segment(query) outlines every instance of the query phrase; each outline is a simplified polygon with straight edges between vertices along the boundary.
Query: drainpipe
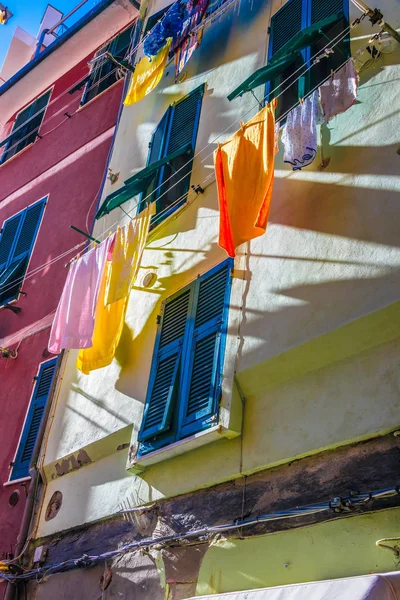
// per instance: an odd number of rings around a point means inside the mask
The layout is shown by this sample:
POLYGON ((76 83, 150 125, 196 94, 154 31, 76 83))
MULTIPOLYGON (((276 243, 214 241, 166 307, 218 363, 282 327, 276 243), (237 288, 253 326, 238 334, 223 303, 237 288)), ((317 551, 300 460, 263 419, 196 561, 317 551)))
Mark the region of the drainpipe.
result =
MULTIPOLYGON (((18 557, 25 545, 28 537, 33 511, 34 505, 41 480, 40 474, 37 467, 37 463, 48 419, 52 406, 52 402, 47 402, 32 455, 29 471, 29 475, 31 479, 27 496, 23 515, 15 549, 15 556, 18 557)), ((8 582, 6 590, 3 600, 15 600, 16 585, 8 582)), ((60 359, 56 371, 54 378, 50 397, 53 398, 56 384, 60 370, 62 359, 60 359)))

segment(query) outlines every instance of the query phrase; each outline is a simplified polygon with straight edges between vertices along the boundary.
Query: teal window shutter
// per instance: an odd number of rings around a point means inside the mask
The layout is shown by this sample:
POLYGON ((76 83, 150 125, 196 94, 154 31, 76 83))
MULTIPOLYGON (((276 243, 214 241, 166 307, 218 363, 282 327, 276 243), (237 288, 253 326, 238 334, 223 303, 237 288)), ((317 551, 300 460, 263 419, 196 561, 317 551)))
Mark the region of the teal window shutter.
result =
POLYGON ((15 480, 28 477, 30 464, 46 405, 48 401, 54 378, 57 362, 57 357, 42 364, 39 369, 35 382, 33 393, 14 463, 10 480, 15 480))
POLYGON ((5 222, 0 239, 0 306, 17 298, 28 266, 29 260, 37 235, 44 210, 46 199, 43 199, 12 217, 5 222))
POLYGON ((194 155, 204 89, 204 84, 168 108, 152 136, 148 160, 148 165, 162 158, 172 154, 178 154, 171 161, 161 167, 158 174, 142 199, 140 210, 144 208, 144 198, 153 192, 152 196, 147 200, 156 201, 156 212, 152 221, 152 227, 158 224, 185 202, 189 190, 193 159, 194 155), (178 152, 185 149, 183 153, 178 152))
POLYGON ((10 135, 1 142, 0 146, 5 146, 3 154, 0 160, 1 164, 19 152, 24 148, 35 141, 37 137, 39 129, 43 120, 46 107, 50 97, 51 91, 48 91, 37 99, 29 106, 19 113, 15 121, 10 135))
MULTIPOLYGON (((163 309, 162 317, 158 332, 149 385, 142 424, 138 438, 142 443, 152 437, 167 433, 174 435, 172 420, 174 405, 177 399, 180 385, 182 350, 190 310, 192 302, 193 286, 191 286, 182 293, 178 293, 166 300, 163 309)), ((168 444, 169 438, 164 437, 163 442, 168 444)))
POLYGON ((232 260, 227 260, 166 300, 164 305, 156 342, 142 424, 138 436, 140 456, 210 427, 217 422, 222 379, 222 373, 231 282, 232 260))
POLYGON ((231 275, 231 261, 224 263, 222 268, 215 269, 199 278, 197 285, 198 290, 196 300, 193 332, 188 347, 188 356, 185 380, 186 384, 182 394, 181 411, 181 426, 180 437, 182 438, 203 430, 216 422, 222 374, 222 366, 224 351, 224 344, 229 303, 231 275))

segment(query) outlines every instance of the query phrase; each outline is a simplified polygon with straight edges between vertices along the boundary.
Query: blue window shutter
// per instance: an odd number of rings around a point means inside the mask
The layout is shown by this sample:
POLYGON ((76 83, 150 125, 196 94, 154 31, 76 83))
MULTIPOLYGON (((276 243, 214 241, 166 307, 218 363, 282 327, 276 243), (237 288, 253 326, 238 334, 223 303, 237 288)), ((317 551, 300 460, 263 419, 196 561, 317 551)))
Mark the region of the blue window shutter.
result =
POLYGON ((0 241, 0 305, 4 304, 16 298, 22 285, 30 257, 40 224, 45 205, 45 198, 14 216, 5 223, 0 241))
POLYGON ((170 114, 171 112, 171 107, 169 107, 163 116, 153 134, 151 139, 147 165, 149 165, 159 160, 164 155, 163 153, 165 136, 170 114))
POLYGON ((0 240, 0 272, 1 274, 10 262, 12 258, 12 251, 15 244, 17 233, 24 213, 19 213, 12 217, 5 222, 3 226, 1 235, 0 240))
POLYGON ((159 328, 150 377, 148 392, 145 405, 142 425, 137 439, 142 442, 170 431, 173 435, 172 426, 173 409, 176 403, 180 385, 179 384, 181 367, 182 349, 190 309, 193 290, 193 286, 185 289, 183 293, 179 293, 167 299, 164 305, 161 323, 159 328))
POLYGON ((50 393, 56 369, 57 360, 56 358, 41 364, 35 383, 33 394, 21 438, 12 470, 11 480, 21 479, 29 476, 29 469, 32 456, 35 445, 45 409, 50 393))
POLYGON ((230 291, 231 273, 232 262, 228 260, 198 279, 197 286, 197 294, 193 334, 187 349, 188 357, 185 368, 186 376, 185 380, 186 384, 182 394, 181 406, 180 433, 181 438, 201 431, 216 423, 221 382, 221 377, 230 291))

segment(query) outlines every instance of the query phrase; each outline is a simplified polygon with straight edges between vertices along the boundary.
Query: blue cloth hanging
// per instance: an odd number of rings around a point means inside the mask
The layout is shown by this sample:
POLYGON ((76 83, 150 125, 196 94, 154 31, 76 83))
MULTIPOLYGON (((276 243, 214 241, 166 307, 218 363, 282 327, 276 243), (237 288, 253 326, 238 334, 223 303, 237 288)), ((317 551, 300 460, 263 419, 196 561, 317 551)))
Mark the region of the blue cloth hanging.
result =
POLYGON ((158 53, 161 48, 165 45, 167 38, 171 37, 173 41, 178 38, 182 30, 184 19, 185 8, 186 1, 182 0, 174 3, 164 16, 153 28, 149 33, 144 40, 143 46, 145 55, 150 58, 158 53))

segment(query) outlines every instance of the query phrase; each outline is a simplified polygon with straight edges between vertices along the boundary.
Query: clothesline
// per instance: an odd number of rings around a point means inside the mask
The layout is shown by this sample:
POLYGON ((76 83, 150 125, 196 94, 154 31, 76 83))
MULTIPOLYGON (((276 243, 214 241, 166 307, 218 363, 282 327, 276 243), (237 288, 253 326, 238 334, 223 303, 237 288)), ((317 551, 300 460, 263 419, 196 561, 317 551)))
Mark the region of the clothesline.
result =
MULTIPOLYGON (((203 153, 207 148, 213 144, 234 125, 238 123, 258 106, 257 104, 244 113, 241 117, 236 120, 223 131, 213 140, 195 154, 194 158, 203 153)), ((5 291, 16 285, 20 281, 26 280, 57 260, 60 258, 58 256, 51 260, 36 269, 34 273, 32 272, 24 278, 22 277, 10 283, 0 287, 0 291, 5 291)), ((127 213, 129 215, 138 207, 139 203, 136 203, 134 207, 109 227, 102 233, 97 236, 102 238, 120 222, 125 219, 127 213)), ((320 51, 316 53, 311 59, 311 61, 320 54, 324 52, 325 48, 329 46, 333 47, 341 41, 348 33, 352 26, 349 26, 336 42, 333 45, 329 43, 320 51)), ((277 95, 277 99, 285 92, 308 71, 315 65, 312 63, 292 82, 277 95)), ((290 80, 292 76, 305 67, 303 65, 276 88, 269 93, 271 94, 286 82, 290 80)), ((187 176, 184 176, 176 182, 165 192, 161 194, 160 198, 183 180, 187 176)), ((189 161, 179 169, 162 184, 163 185, 179 172, 181 170, 187 166, 191 161, 189 161)), ((296 103, 285 115, 281 116, 278 122, 282 121, 287 115, 298 103, 296 103)), ((213 154, 213 150, 200 162, 204 163, 213 154)), ((74 247, 59 256, 63 257, 76 248, 74 247)), ((329 75, 320 85, 330 78, 331 75, 329 75)), ((151 197, 150 193, 144 200, 144 201, 151 197)), ((351 59, 348 59, 340 66, 342 66, 351 59)), ((160 185, 152 193, 162 187, 160 185)), ((82 246, 86 244, 86 242, 84 242, 78 246, 82 246)), ((91 245, 91 243, 87 244, 87 250, 91 245)), ((319 86, 317 86, 311 91, 314 91, 319 86)), ((332 40, 336 40, 337 36, 332 40)), ((342 67, 338 67, 337 71, 342 67)), ((263 98, 266 100, 267 96, 263 98)), ((70 262, 75 258, 74 256, 70 262)))

